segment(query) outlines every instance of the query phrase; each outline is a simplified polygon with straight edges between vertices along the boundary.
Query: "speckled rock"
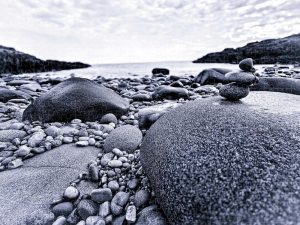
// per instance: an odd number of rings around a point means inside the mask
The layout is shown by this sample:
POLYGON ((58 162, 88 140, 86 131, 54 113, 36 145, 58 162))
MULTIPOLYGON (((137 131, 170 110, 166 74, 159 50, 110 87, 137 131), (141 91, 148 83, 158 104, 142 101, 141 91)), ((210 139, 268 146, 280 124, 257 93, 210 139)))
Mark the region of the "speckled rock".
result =
POLYGON ((252 72, 256 70, 253 67, 253 62, 252 58, 245 58, 247 59, 242 59, 244 60, 240 61, 239 66, 240 69, 247 72, 252 72))
POLYGON ((133 126, 129 125, 126 125, 119 127, 111 132, 109 136, 106 139, 104 145, 104 151, 107 152, 111 152, 114 148, 118 148, 122 151, 126 151, 130 153, 134 152, 141 142, 142 140, 142 135, 141 131, 137 128, 133 126))
POLYGON ((209 98, 191 102, 179 107, 162 117, 148 130, 141 147, 141 162, 156 194, 157 201, 163 209, 171 224, 296 224, 300 224, 300 196, 299 192, 300 180, 300 138, 299 134, 300 124, 300 97, 296 95, 267 92, 251 92, 248 97, 238 102, 223 101, 220 97, 209 98))
POLYGON ((221 96, 229 100, 238 100, 244 98, 249 94, 250 90, 250 89, 248 86, 235 84, 228 84, 222 86, 219 91, 220 96, 221 96))
POLYGON ((91 121, 100 120, 102 116, 108 113, 113 113, 117 116, 120 116, 124 114, 128 111, 129 105, 128 101, 117 94, 113 91, 90 80, 81 78, 71 78, 64 81, 57 85, 49 91, 38 98, 30 105, 25 109, 23 116, 23 120, 48 122, 67 121, 77 118, 86 121, 91 121))
POLYGON ((19 130, 0 130, 0 141, 3 142, 9 142, 16 138, 20 138, 21 139, 26 136, 27 133, 25 131, 19 130))

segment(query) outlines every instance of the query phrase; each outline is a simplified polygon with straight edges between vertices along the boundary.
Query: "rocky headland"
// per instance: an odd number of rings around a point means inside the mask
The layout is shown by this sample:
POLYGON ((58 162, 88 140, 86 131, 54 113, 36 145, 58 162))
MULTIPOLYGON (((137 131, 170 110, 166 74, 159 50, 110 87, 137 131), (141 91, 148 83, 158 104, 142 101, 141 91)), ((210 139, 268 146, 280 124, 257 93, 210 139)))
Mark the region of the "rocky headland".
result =
POLYGON ((80 62, 68 62, 53 60, 43 60, 39 59, 34 56, 15 50, 14 48, 2 46, 0 44, 0 74, 11 74, 32 73, 41 72, 54 71, 74 69, 85 68, 91 66, 80 62))
POLYGON ((250 43, 242 47, 236 48, 227 48, 220 52, 210 53, 194 61, 194 63, 231 63, 235 64, 239 62, 243 59, 249 57, 253 59, 256 64, 274 64, 278 63, 285 64, 300 64, 300 34, 297 34, 283 38, 275 39, 270 39, 257 42, 250 43))
POLYGON ((268 68, 261 74, 255 73, 252 59, 246 59, 240 63, 235 72, 222 69, 208 69, 195 76, 178 76, 163 68, 155 69, 152 76, 124 78, 107 78, 100 76, 93 80, 75 77, 65 80, 39 76, 23 76, 3 75, 0 81, 0 178, 0 219, 2 225, 73 225, 122 225, 126 224, 149 225, 184 224, 300 224, 299 208, 300 198, 299 192, 300 108, 300 86, 297 69, 272 67, 274 71, 268 68), (244 88, 248 89, 243 95, 239 95, 244 88), (271 92, 277 88, 281 93, 271 92), (292 84, 292 93, 288 88, 292 84))

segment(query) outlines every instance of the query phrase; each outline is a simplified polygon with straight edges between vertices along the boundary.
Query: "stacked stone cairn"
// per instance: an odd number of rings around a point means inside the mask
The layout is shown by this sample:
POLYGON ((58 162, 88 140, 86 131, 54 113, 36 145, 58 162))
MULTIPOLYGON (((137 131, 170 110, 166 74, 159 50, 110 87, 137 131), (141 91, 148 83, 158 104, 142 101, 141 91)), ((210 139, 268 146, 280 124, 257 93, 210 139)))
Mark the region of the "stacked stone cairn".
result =
POLYGON ((249 94, 250 90, 249 86, 250 86, 257 82, 258 78, 254 75, 255 69, 253 66, 253 61, 251 58, 247 58, 243 60, 242 60, 239 64, 240 71, 236 71, 228 72, 228 73, 224 75, 229 84, 224 85, 220 88, 219 93, 221 96, 229 100, 235 101, 241 99, 245 97, 249 94))

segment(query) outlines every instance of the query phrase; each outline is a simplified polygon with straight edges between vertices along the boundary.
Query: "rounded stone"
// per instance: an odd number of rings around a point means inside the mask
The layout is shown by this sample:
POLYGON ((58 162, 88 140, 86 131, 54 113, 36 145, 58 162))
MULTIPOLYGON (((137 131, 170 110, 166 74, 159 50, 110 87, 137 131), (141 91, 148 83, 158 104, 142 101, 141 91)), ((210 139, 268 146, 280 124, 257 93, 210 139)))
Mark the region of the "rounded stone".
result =
POLYGON ((64 216, 66 217, 72 212, 73 208, 73 204, 69 202, 64 202, 60 203, 56 205, 52 208, 52 211, 55 216, 64 216))
POLYGON ((240 71, 233 71, 226 74, 225 73, 225 77, 227 81, 227 82, 232 83, 230 82, 234 82, 238 84, 249 85, 254 84, 257 80, 256 75, 255 77, 252 73, 240 71))
POLYGON ((96 202, 98 203, 102 203, 106 201, 110 201, 112 198, 112 191, 108 188, 103 188, 99 189, 94 189, 91 193, 91 199, 96 202))
POLYGON ((59 134, 60 136, 60 129, 58 127, 54 126, 49 126, 45 131, 45 132, 48 136, 57 137, 59 134))
POLYGON ((77 207, 78 211, 78 213, 82 219, 86 220, 89 216, 92 216, 97 214, 99 208, 97 204, 91 200, 85 199, 84 199, 80 201, 77 207))
POLYGON ((240 61, 239 66, 240 69, 247 72, 251 72, 255 71, 253 67, 253 62, 252 58, 245 58, 247 59, 242 59, 244 60, 240 61))
POLYGON ((78 198, 79 194, 79 192, 77 188, 72 186, 70 186, 67 188, 66 189, 63 195, 65 199, 70 200, 74 200, 78 198))
POLYGON ((300 138, 299 134, 300 124, 300 97, 296 95, 267 92, 252 92, 243 101, 235 102, 225 101, 218 97, 214 97, 191 102, 179 107, 162 117, 148 130, 141 147, 141 162, 144 170, 151 183, 156 195, 156 199, 172 224, 296 224, 300 219, 300 196, 299 192, 300 180, 300 138))
POLYGON ((219 91, 220 96, 221 96, 229 100, 238 100, 244 98, 249 94, 250 90, 248 86, 233 84, 228 84, 222 86, 219 91))
POLYGON ((111 132, 109 136, 106 139, 104 145, 104 151, 106 152, 110 152, 115 148, 117 148, 128 153, 133 153, 137 148, 140 144, 142 140, 142 134, 140 130, 134 126, 130 125, 126 125, 119 127, 111 132))
POLYGON ((150 195, 149 191, 145 190, 139 190, 139 191, 135 193, 134 202, 136 207, 139 207, 145 204, 149 201, 150 197, 150 195))
POLYGON ((114 114, 110 113, 109 113, 107 114, 106 114, 101 118, 100 123, 103 124, 107 124, 112 123, 116 124, 118 123, 118 119, 117 118, 114 114))

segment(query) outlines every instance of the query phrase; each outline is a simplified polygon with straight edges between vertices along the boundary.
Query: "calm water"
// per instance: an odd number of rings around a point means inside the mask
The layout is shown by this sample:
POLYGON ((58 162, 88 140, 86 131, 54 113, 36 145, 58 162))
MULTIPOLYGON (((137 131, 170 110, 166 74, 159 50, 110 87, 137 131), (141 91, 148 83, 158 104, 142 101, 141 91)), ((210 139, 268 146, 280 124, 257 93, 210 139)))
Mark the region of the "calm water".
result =
MULTIPOLYGON (((93 65, 92 67, 83 69, 69 70, 54 72, 38 73, 39 75, 55 77, 69 77, 73 75, 77 77, 89 78, 92 79, 98 76, 109 77, 125 77, 140 76, 151 75, 152 68, 158 67, 167 68, 170 70, 170 74, 179 75, 196 75, 204 69, 211 68, 219 68, 238 69, 238 65, 232 64, 213 64, 215 63, 207 64, 197 64, 190 62, 153 62, 149 63, 135 63, 113 64, 105 64, 93 65)), ((260 65, 255 67, 260 70, 267 65, 260 65)), ((27 73, 22 75, 28 75, 27 73)))

